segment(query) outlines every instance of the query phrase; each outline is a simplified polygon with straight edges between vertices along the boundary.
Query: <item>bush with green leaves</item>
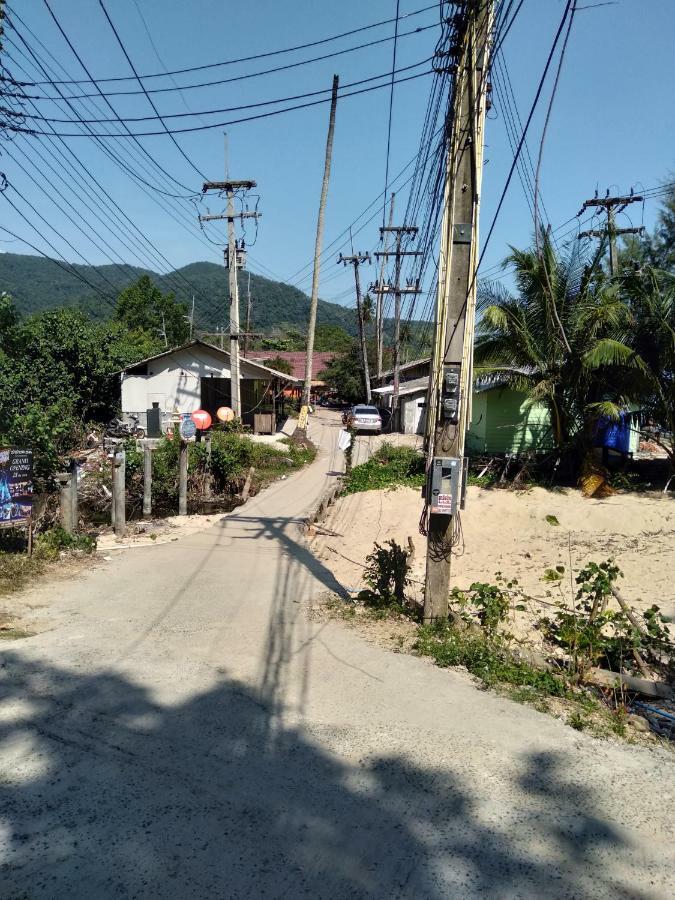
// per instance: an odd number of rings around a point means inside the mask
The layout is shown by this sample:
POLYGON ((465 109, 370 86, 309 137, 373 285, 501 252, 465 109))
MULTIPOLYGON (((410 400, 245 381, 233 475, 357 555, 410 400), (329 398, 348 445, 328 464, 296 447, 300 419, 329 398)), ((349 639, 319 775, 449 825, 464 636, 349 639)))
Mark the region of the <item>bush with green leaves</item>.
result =
POLYGON ((424 484, 425 460, 415 449, 405 446, 396 446, 384 442, 367 462, 354 467, 345 480, 345 494, 403 486, 418 488, 424 484))
POLYGON ((440 667, 463 666, 487 686, 505 683, 520 687, 529 686, 542 693, 559 697, 569 696, 570 690, 564 680, 551 672, 539 669, 516 657, 510 650, 505 642, 494 637, 462 633, 446 621, 420 627, 414 649, 422 655, 431 656, 440 667))
MULTIPOLYGON (((316 452, 312 446, 300 446, 291 441, 281 441, 276 445, 258 443, 234 431, 215 430, 211 433, 210 452, 206 440, 188 444, 188 501, 194 507, 206 498, 222 500, 226 505, 234 503, 251 466, 255 467, 254 484, 255 488, 311 462, 316 452)), ((178 503, 178 475, 181 438, 176 432, 172 437, 164 436, 152 454, 153 479, 152 484, 153 508, 157 513, 173 513, 178 503)), ((126 483, 129 500, 139 508, 143 490, 143 455, 136 450, 135 441, 126 441, 126 483)))
POLYGON ((91 554, 96 548, 96 539, 87 534, 71 534, 60 526, 55 526, 40 534, 36 539, 34 552, 39 559, 52 560, 57 559, 62 551, 71 551, 76 550, 91 554))
POLYGON ((472 583, 468 591, 464 591, 454 588, 451 594, 451 601, 453 605, 457 606, 460 616, 469 624, 477 621, 487 636, 491 638, 496 636, 500 626, 506 619, 510 607, 510 603, 508 591, 515 585, 515 581, 505 583, 501 576, 498 576, 498 583, 494 584, 479 582, 472 583))
POLYGON ((577 672, 583 674, 590 666, 599 666, 618 672, 626 669, 641 675, 638 657, 660 670, 671 668, 674 650, 669 631, 658 606, 654 605, 640 615, 634 611, 630 617, 623 609, 615 610, 608 607, 615 581, 623 575, 612 559, 600 563, 590 562, 577 574, 575 581, 578 586, 573 609, 568 608, 561 600, 554 615, 542 618, 539 624, 548 640, 560 647, 569 655, 577 672))
POLYGON ((404 591, 410 583, 409 574, 409 552, 403 548, 394 540, 390 539, 384 548, 375 542, 373 551, 366 557, 364 579, 369 586, 369 590, 361 592, 360 597, 366 605, 378 609, 388 609, 403 612, 409 603, 404 591))

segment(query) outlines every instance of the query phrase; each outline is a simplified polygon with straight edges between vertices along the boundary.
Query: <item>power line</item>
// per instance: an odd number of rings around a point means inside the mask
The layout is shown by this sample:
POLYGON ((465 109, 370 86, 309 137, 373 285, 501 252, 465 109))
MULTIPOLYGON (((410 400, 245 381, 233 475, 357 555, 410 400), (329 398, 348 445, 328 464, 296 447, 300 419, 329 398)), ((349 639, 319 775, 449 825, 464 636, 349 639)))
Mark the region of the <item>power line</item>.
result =
MULTIPOLYGON (((395 39, 389 36, 381 39, 308 59, 251 73, 242 74, 226 78, 192 84, 180 85, 174 82, 174 87, 150 88, 145 90, 119 91, 107 91, 103 92, 106 97, 127 96, 135 96, 151 94, 172 93, 224 85, 293 69, 329 59, 362 49, 366 49, 395 39)), ((58 102, 62 98, 46 95, 31 95, 23 93, 16 93, 20 99, 48 100, 58 102)), ((397 38, 420 34, 424 32, 439 27, 434 24, 398 34, 397 38)), ((69 94, 71 99, 83 99, 99 96, 98 93, 69 94)), ((171 75, 166 76, 174 79, 171 75)))
MULTIPOLYGON (((99 0, 99 4, 131 69, 153 110, 163 126, 165 131, 181 155, 196 173, 206 181, 205 177, 184 151, 166 125, 163 119, 159 114, 154 102, 150 96, 137 72, 132 60, 108 12, 103 0, 99 0)), ((49 9, 48 0, 44 0, 45 3, 49 9)))
MULTIPOLYGON (((87 124, 129 123, 152 121, 158 121, 163 122, 167 119, 199 117, 258 108, 265 106, 288 102, 317 96, 321 94, 330 93, 331 89, 321 89, 286 97, 230 107, 167 114, 150 116, 128 116, 122 117, 89 119, 79 118, 80 123, 87 124)), ((391 76, 415 69, 431 61, 431 57, 427 57, 415 63, 390 72, 386 72, 348 83, 344 84, 343 88, 354 87, 391 76)), ((51 123, 67 123, 73 120, 53 117, 37 116, 28 116, 32 120, 43 121, 51 123)), ((68 101, 74 99, 69 96, 68 101)))
MULTIPOLYGON (((139 181, 144 183, 160 193, 173 197, 188 198, 197 194, 183 185, 167 172, 148 152, 139 141, 135 140, 135 144, 142 155, 167 178, 189 191, 189 195, 178 195, 152 185, 130 169, 123 160, 117 160, 118 165, 125 169, 139 181)), ((49 77, 47 70, 40 62, 35 51, 19 31, 11 17, 7 17, 7 21, 11 25, 12 31, 23 45, 28 53, 45 76, 49 77)), ((51 52, 32 31, 18 14, 13 13, 22 24, 28 33, 54 61, 61 69, 65 70, 51 52)), ((71 110, 76 120, 80 118, 76 109, 70 100, 56 84, 52 82, 63 99, 71 110)), ((7 36, 9 43, 14 47, 26 58, 24 52, 16 45, 11 36, 7 36)), ((89 137, 97 141, 97 137, 91 129, 87 129, 89 137)), ((75 50, 71 45, 72 52, 84 68, 83 63, 75 50)), ((40 132, 41 135, 58 134, 52 127, 51 132, 40 132)), ((36 134, 35 130, 25 129, 29 133, 36 134)), ((103 144, 99 142, 99 146, 106 152, 103 144)), ((108 107, 115 112, 111 104, 107 103, 108 107)), ((35 104, 31 101, 31 105, 35 109, 35 104)), ((128 134, 132 133, 127 129, 128 134)))
MULTIPOLYGON (((262 119, 330 102, 330 98, 324 98, 278 110, 205 125, 180 128, 171 130, 171 135, 198 132, 217 128, 221 129, 235 124, 262 119)), ((92 132, 92 136, 102 139, 114 138, 136 140, 141 137, 162 136, 166 134, 164 130, 158 131, 132 132, 127 129, 127 134, 112 134, 96 132, 92 132)), ((364 94, 387 87, 387 83, 340 94, 340 99, 364 94)), ((44 135, 46 132, 31 128, 12 127, 7 129, 19 133, 26 133, 38 135, 44 135)), ((395 80, 395 84, 407 82, 432 74, 431 70, 395 80)), ((62 137, 80 137, 87 136, 79 132, 57 132, 62 137)))
MULTIPOLYGON (((82 169, 90 180, 112 205, 110 209, 124 231, 126 221, 146 244, 150 247, 161 268, 163 264, 161 260, 167 265, 170 272, 172 271, 177 279, 186 283, 191 291, 195 291, 199 296, 203 296, 199 290, 175 268, 136 224, 130 218, 105 189, 101 183, 81 161, 63 139, 53 130, 45 134, 53 144, 54 138, 58 140, 82 169), (118 212, 124 220, 119 219, 118 212)), ((47 75, 47 71, 34 51, 27 45, 29 51, 35 62, 37 68, 47 75)), ((116 162, 119 162, 113 153, 108 154, 108 149, 103 144, 100 148, 116 162)), ((154 200, 163 208, 158 198, 149 195, 154 200)), ((177 221, 189 231, 182 220, 177 221)), ((96 197, 95 190, 90 196, 96 197)), ((123 167, 129 174, 128 168, 123 167)), ((142 190, 146 189, 141 185, 142 190)), ((64 170, 68 172, 68 167, 64 170)))
MULTIPOLYGON (((70 39, 52 10, 49 4, 49 0, 43 0, 43 1, 59 31, 82 68, 91 79, 91 74, 88 69, 82 58, 73 45, 70 39)), ((155 160, 150 157, 151 161, 161 169, 168 178, 193 195, 196 193, 162 168, 155 160)), ((96 81, 92 79, 104 100, 115 116, 116 114, 115 109, 98 87, 96 81)), ((149 155, 143 146, 131 132, 124 126, 144 154, 149 155)), ((72 107, 70 103, 68 105, 72 107)))
MULTIPOLYGON (((287 48, 274 50, 252 55, 219 62, 178 69, 157 73, 144 74, 139 76, 145 80, 195 72, 257 60, 321 45, 371 29, 383 26, 391 23, 395 20, 390 18, 321 39, 287 48)), ((437 2, 402 15, 402 19, 411 18, 437 8, 437 2)), ((63 85, 96 83, 91 77, 87 79, 71 79, 54 82, 63 85)), ((116 76, 97 79, 98 83, 103 83, 133 80, 131 76, 116 76)), ((33 82, 30 86, 51 84, 51 81, 33 82)))
POLYGON ((390 90, 388 114, 387 142, 386 147, 386 156, 383 205, 382 218, 382 227, 385 227, 385 222, 388 182, 390 158, 390 153, 392 122, 394 91, 395 84, 394 80, 396 69, 396 63, 398 40, 398 30, 400 10, 400 0, 396 0, 396 10, 392 66, 390 90))

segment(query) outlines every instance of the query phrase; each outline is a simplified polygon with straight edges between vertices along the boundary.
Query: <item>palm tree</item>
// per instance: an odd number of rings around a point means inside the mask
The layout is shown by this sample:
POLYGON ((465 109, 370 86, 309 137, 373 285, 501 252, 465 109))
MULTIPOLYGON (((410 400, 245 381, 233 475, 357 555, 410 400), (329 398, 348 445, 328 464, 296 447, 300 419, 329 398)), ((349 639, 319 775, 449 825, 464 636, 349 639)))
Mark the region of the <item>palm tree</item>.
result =
POLYGON ((603 364, 589 365, 588 360, 600 341, 618 334, 624 328, 626 309, 616 289, 608 284, 596 258, 587 265, 577 246, 562 255, 555 252, 549 235, 544 233, 540 243, 541 251, 512 249, 504 265, 514 266, 517 295, 512 295, 503 286, 493 283, 480 286, 478 308, 481 316, 475 350, 476 375, 499 373, 512 388, 525 391, 531 400, 544 402, 549 408, 555 445, 561 453, 575 447, 588 457, 592 441, 593 427, 600 414, 618 415, 621 400, 613 389, 609 369, 603 364))
POLYGON ((647 265, 625 270, 616 289, 624 310, 614 334, 599 341, 585 354, 584 363, 590 371, 611 367, 616 381, 628 397, 639 402, 645 415, 657 423, 670 436, 651 435, 667 453, 670 469, 669 482, 675 475, 675 446, 672 438, 675 433, 675 275, 647 265))

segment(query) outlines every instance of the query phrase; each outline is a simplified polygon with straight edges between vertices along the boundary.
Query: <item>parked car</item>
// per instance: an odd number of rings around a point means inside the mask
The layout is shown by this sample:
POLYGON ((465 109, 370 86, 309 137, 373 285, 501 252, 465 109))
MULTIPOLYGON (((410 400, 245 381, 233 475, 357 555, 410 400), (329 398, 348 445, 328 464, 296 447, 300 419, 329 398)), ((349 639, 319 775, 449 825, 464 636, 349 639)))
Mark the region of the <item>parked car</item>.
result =
POLYGON ((344 415, 343 420, 344 423, 351 426, 358 432, 371 432, 379 434, 382 430, 382 419, 379 410, 373 406, 359 404, 355 406, 344 415))

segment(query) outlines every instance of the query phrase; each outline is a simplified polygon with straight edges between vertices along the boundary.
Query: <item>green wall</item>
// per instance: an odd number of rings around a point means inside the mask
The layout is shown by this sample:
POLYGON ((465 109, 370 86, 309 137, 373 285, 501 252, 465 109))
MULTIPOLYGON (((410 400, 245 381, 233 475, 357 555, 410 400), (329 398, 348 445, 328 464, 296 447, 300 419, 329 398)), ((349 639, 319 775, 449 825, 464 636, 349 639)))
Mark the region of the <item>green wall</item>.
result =
POLYGON ((496 387, 490 390, 473 393, 473 423, 468 433, 466 446, 469 454, 496 453, 522 453, 527 451, 550 449, 553 444, 548 407, 541 402, 529 403, 525 393, 515 391, 507 387, 496 387))

